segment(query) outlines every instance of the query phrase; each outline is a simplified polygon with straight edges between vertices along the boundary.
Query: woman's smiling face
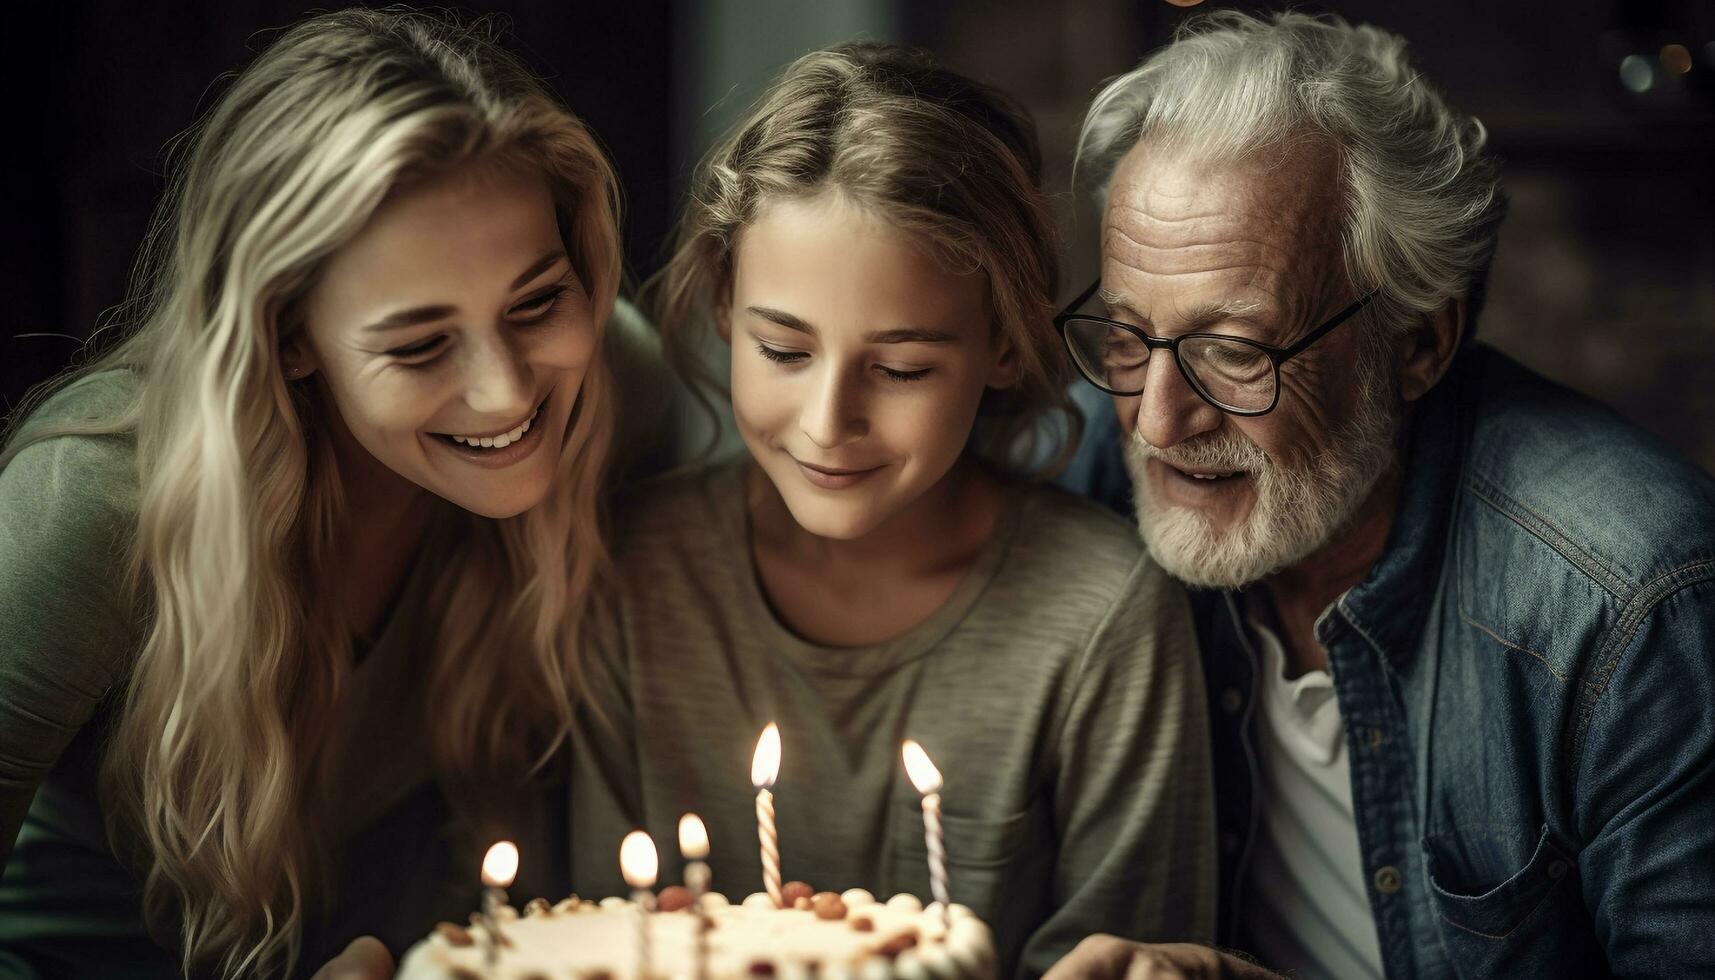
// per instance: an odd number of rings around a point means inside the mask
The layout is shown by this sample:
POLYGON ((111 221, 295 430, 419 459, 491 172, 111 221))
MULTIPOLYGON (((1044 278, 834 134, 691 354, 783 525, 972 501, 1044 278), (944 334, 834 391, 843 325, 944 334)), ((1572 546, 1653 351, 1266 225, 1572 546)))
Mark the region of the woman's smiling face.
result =
POLYGON ((745 229, 737 243, 728 327, 732 350, 732 400, 740 435, 800 526, 818 536, 848 540, 862 537, 908 508, 952 469, 966 446, 985 387, 1004 383, 1009 360, 993 335, 984 273, 949 271, 914 237, 832 191, 810 198, 770 202, 745 229))
POLYGON ((554 477, 563 438, 601 334, 591 302, 565 250, 551 193, 543 176, 522 170, 468 167, 412 187, 385 202, 358 236, 330 258, 304 303, 304 330, 286 344, 285 361, 313 370, 345 433, 334 433, 338 443, 355 445, 401 478, 472 512, 497 519, 517 515, 545 499, 554 477))

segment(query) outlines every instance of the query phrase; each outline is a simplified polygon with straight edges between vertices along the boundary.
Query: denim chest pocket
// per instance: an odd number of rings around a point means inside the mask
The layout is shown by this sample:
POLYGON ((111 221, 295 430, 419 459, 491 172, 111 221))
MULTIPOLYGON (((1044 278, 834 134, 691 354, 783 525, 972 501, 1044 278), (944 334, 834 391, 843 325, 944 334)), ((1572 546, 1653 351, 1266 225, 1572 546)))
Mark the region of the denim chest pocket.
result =
POLYGON ((1455 849, 1427 836, 1422 840, 1431 905, 1438 919, 1437 926, 1451 960, 1461 976, 1492 976, 1502 972, 1539 970, 1552 967, 1558 955, 1548 934, 1565 925, 1554 909, 1578 896, 1576 863, 1555 843, 1547 825, 1542 826, 1534 850, 1521 869, 1489 888, 1467 884, 1485 879, 1465 872, 1469 860, 1458 859, 1455 849))

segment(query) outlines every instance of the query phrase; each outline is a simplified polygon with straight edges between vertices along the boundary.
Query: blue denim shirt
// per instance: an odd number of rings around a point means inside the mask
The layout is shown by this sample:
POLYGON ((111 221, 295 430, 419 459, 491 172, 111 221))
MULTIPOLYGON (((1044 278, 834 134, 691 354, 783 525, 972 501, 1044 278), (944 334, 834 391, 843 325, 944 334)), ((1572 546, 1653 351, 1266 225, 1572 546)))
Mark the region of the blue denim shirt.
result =
MULTIPOLYGON (((1387 975, 1393 978, 1524 976, 1715 976, 1715 480, 1599 406, 1478 345, 1462 353, 1444 381, 1419 404, 1408 443, 1401 498, 1383 555, 1364 579, 1319 616, 1314 632, 1327 652, 1345 727, 1360 851, 1387 975)), ((1256 831, 1254 737, 1256 653, 1235 595, 1202 591, 1194 596, 1210 694, 1222 844, 1222 937, 1241 946, 1242 889, 1256 831)), ((1078 488, 1130 510, 1112 409, 1096 412, 1073 476, 1078 488)))

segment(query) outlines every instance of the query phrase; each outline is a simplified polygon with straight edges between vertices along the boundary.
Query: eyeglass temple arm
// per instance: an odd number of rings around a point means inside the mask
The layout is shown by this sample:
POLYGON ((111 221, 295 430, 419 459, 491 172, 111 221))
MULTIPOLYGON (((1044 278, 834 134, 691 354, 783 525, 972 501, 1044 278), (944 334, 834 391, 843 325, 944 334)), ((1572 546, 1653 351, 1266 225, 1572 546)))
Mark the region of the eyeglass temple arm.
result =
POLYGON ((1295 356, 1340 325, 1362 309, 1377 295, 1377 291, 1372 291, 1345 308, 1325 323, 1293 345, 1278 352, 1276 363, 1281 363, 1290 358, 1295 356))
POLYGON ((1065 306, 1060 312, 1060 316, 1072 315, 1099 290, 1101 283, 1099 278, 1094 282, 1075 299, 1065 306))

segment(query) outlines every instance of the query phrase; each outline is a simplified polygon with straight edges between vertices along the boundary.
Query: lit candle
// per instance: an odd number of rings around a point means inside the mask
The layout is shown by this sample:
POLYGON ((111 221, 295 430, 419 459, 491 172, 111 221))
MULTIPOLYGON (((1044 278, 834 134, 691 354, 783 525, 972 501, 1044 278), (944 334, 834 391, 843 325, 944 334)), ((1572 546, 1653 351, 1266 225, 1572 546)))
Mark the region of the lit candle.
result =
POLYGON ((637 977, 641 980, 648 980, 651 972, 651 961, 648 928, 648 912, 652 902, 651 889, 656 881, 658 873, 658 855, 652 840, 645 831, 635 830, 627 835, 622 842, 620 856, 622 874, 626 882, 633 890, 633 901, 637 908, 638 922, 638 962, 637 977))
POLYGON ((514 882, 519 866, 519 853, 515 844, 509 841, 500 841, 491 846, 486 853, 481 867, 481 879, 484 889, 481 914, 486 940, 486 961, 492 967, 498 959, 499 939, 497 910, 507 902, 505 890, 514 882))
POLYGON ((706 976, 706 931, 701 905, 711 879, 710 869, 705 860, 710 852, 706 826, 696 814, 687 813, 682 816, 678 826, 679 845, 682 855, 688 862, 685 869, 685 884, 691 895, 691 909, 694 919, 694 978, 701 980, 706 976))
POLYGON ((921 795, 932 896, 940 904, 943 923, 946 919, 949 903, 942 834, 939 792, 942 786, 942 776, 921 746, 913 740, 908 739, 903 743, 902 754, 907 774, 921 795))
POLYGON ((751 777, 753 785, 758 791, 756 805, 765 891, 776 909, 782 906, 778 841, 771 788, 777 777, 781 760, 781 741, 777 725, 770 721, 760 736, 754 756, 751 777))
POLYGON ((696 814, 686 813, 681 817, 678 827, 679 846, 683 857, 688 861, 685 871, 685 885, 692 892, 693 904, 699 904, 701 897, 706 891, 710 882, 710 870, 705 861, 709 853, 709 843, 706 828, 703 822, 696 814))

